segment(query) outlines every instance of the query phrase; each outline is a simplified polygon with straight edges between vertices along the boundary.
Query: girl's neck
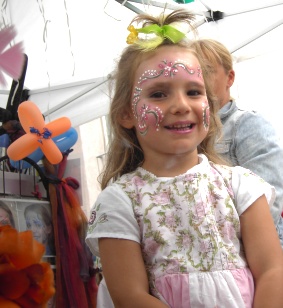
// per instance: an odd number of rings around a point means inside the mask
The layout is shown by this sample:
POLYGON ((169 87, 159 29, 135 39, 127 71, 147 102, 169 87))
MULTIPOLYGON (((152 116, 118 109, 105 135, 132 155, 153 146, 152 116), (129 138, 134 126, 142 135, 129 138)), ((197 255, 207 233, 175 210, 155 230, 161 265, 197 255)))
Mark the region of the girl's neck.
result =
POLYGON ((156 159, 152 158, 148 159, 145 158, 142 168, 159 177, 172 177, 177 176, 186 172, 193 167, 199 163, 197 151, 195 151, 187 155, 179 155, 181 156, 176 155, 168 157, 163 157, 163 159, 158 158, 156 159))

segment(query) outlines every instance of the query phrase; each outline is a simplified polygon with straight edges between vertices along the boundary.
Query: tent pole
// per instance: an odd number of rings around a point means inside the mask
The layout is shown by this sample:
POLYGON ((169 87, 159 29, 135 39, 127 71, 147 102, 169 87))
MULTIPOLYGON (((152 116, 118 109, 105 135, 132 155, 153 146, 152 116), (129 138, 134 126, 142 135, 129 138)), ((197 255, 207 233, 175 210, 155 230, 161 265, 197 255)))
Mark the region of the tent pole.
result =
POLYGON ((250 38, 242 42, 237 46, 233 47, 235 48, 230 49, 230 52, 233 53, 238 50, 245 46, 254 41, 260 37, 264 35, 277 27, 283 24, 283 20, 279 20, 279 21, 273 24, 269 27, 265 29, 261 32, 250 38))
POLYGON ((249 13, 255 11, 268 8, 273 7, 279 5, 283 5, 283 1, 281 0, 282 1, 278 1, 278 3, 275 3, 262 6, 249 9, 248 10, 238 11, 231 13, 223 13, 224 17, 227 17, 236 15, 245 13, 249 13))
MULTIPOLYGON (((166 9, 169 9, 174 10, 180 8, 180 6, 163 2, 163 3, 156 1, 133 0, 129 0, 124 3, 124 1, 122 0, 114 0, 117 2, 126 6, 127 3, 130 4, 129 2, 141 4, 154 6, 157 7, 164 8, 166 3, 166 9)), ((135 6, 134 8, 136 8, 135 6)), ((144 13, 143 11, 142 13, 144 13)))
POLYGON ((46 92, 55 91, 63 89, 75 87, 80 86, 84 86, 88 84, 93 84, 99 82, 103 78, 103 82, 105 77, 98 77, 99 78, 94 78, 85 80, 77 81, 64 84, 52 85, 47 86, 49 87, 40 88, 32 90, 29 90, 29 94, 32 95, 38 94, 46 92))
MULTIPOLYGON (((156 1, 143 1, 143 2, 140 0, 129 0, 124 4, 123 5, 131 10, 136 13, 146 13, 142 11, 135 6, 129 3, 130 2, 141 4, 149 4, 152 6, 170 10, 173 10, 180 9, 180 6, 168 3, 163 2, 163 3, 156 1)), ((201 16, 210 17, 210 16, 209 12, 204 12, 190 11, 192 14, 201 16)), ((121 4, 123 3, 123 0, 114 0, 117 2, 121 4)))
MULTIPOLYGON (((114 0, 117 2, 123 5, 131 10, 136 13, 144 13, 144 12, 140 10, 135 6, 130 4, 129 2, 141 4, 148 4, 152 6, 169 9, 172 10, 178 9, 181 7, 180 6, 168 3, 155 1, 145 0, 129 0, 126 2, 123 0, 114 0)), ((267 8, 279 5, 283 5, 283 1, 281 0, 277 0, 276 2, 266 5, 256 7, 241 11, 237 11, 233 13, 227 13, 223 12, 223 18, 231 16, 250 12, 267 8)), ((191 11, 192 14, 208 17, 210 17, 209 11, 211 11, 205 1, 201 0, 200 1, 201 4, 209 10, 207 11, 198 12, 194 11, 191 11)), ((184 5, 183 8, 187 8, 184 5)))
POLYGON ((128 0, 125 4, 123 1, 120 1, 116 0, 116 1, 129 9, 134 12, 138 14, 140 14, 145 13, 139 9, 135 6, 128 2, 128 0))
POLYGON ((46 117, 58 110, 72 102, 82 96, 96 88, 108 81, 111 77, 111 75, 108 75, 106 79, 98 84, 92 85, 74 95, 54 107, 50 109, 46 112, 43 115, 46 117))

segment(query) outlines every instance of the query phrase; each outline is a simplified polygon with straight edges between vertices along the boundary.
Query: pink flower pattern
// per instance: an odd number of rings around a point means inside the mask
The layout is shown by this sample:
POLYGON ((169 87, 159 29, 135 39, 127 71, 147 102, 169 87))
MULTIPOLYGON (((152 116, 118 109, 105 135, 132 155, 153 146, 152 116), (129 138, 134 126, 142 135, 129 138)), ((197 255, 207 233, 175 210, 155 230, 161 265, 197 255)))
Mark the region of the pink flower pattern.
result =
POLYGON ((152 238, 149 238, 145 240, 144 245, 144 251, 146 255, 151 257, 155 255, 158 250, 160 245, 152 238))
POLYGON ((165 192, 160 192, 162 193, 157 193, 157 194, 152 196, 152 201, 162 205, 170 203, 170 197, 169 193, 165 192))

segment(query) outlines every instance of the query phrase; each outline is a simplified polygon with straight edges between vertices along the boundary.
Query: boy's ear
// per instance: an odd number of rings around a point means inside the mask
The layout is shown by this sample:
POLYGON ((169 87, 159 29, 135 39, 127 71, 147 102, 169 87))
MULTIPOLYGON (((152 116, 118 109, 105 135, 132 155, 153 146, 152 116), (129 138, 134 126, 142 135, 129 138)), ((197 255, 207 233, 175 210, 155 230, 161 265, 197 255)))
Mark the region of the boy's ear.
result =
POLYGON ((122 115, 121 116, 119 120, 119 124, 125 128, 130 129, 134 127, 135 121, 134 115, 130 112, 126 112, 122 115))
POLYGON ((230 70, 228 76, 228 87, 231 87, 233 85, 235 78, 235 72, 234 70, 230 70))

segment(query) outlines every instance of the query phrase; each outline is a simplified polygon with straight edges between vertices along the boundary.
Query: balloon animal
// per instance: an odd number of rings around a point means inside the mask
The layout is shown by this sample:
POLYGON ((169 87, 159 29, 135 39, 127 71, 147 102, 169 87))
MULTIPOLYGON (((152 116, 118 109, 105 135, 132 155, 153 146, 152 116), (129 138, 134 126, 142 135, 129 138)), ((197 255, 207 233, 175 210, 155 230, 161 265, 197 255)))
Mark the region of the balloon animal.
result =
POLYGON ((46 124, 44 119, 37 105, 30 101, 25 101, 19 105, 18 112, 20 122, 23 128, 26 133, 11 144, 7 150, 7 154, 10 159, 17 161, 27 157, 36 150, 40 148, 48 161, 52 164, 59 164, 63 158, 62 153, 52 138, 56 137, 66 132, 71 128, 71 123, 68 117, 62 117, 46 124))

